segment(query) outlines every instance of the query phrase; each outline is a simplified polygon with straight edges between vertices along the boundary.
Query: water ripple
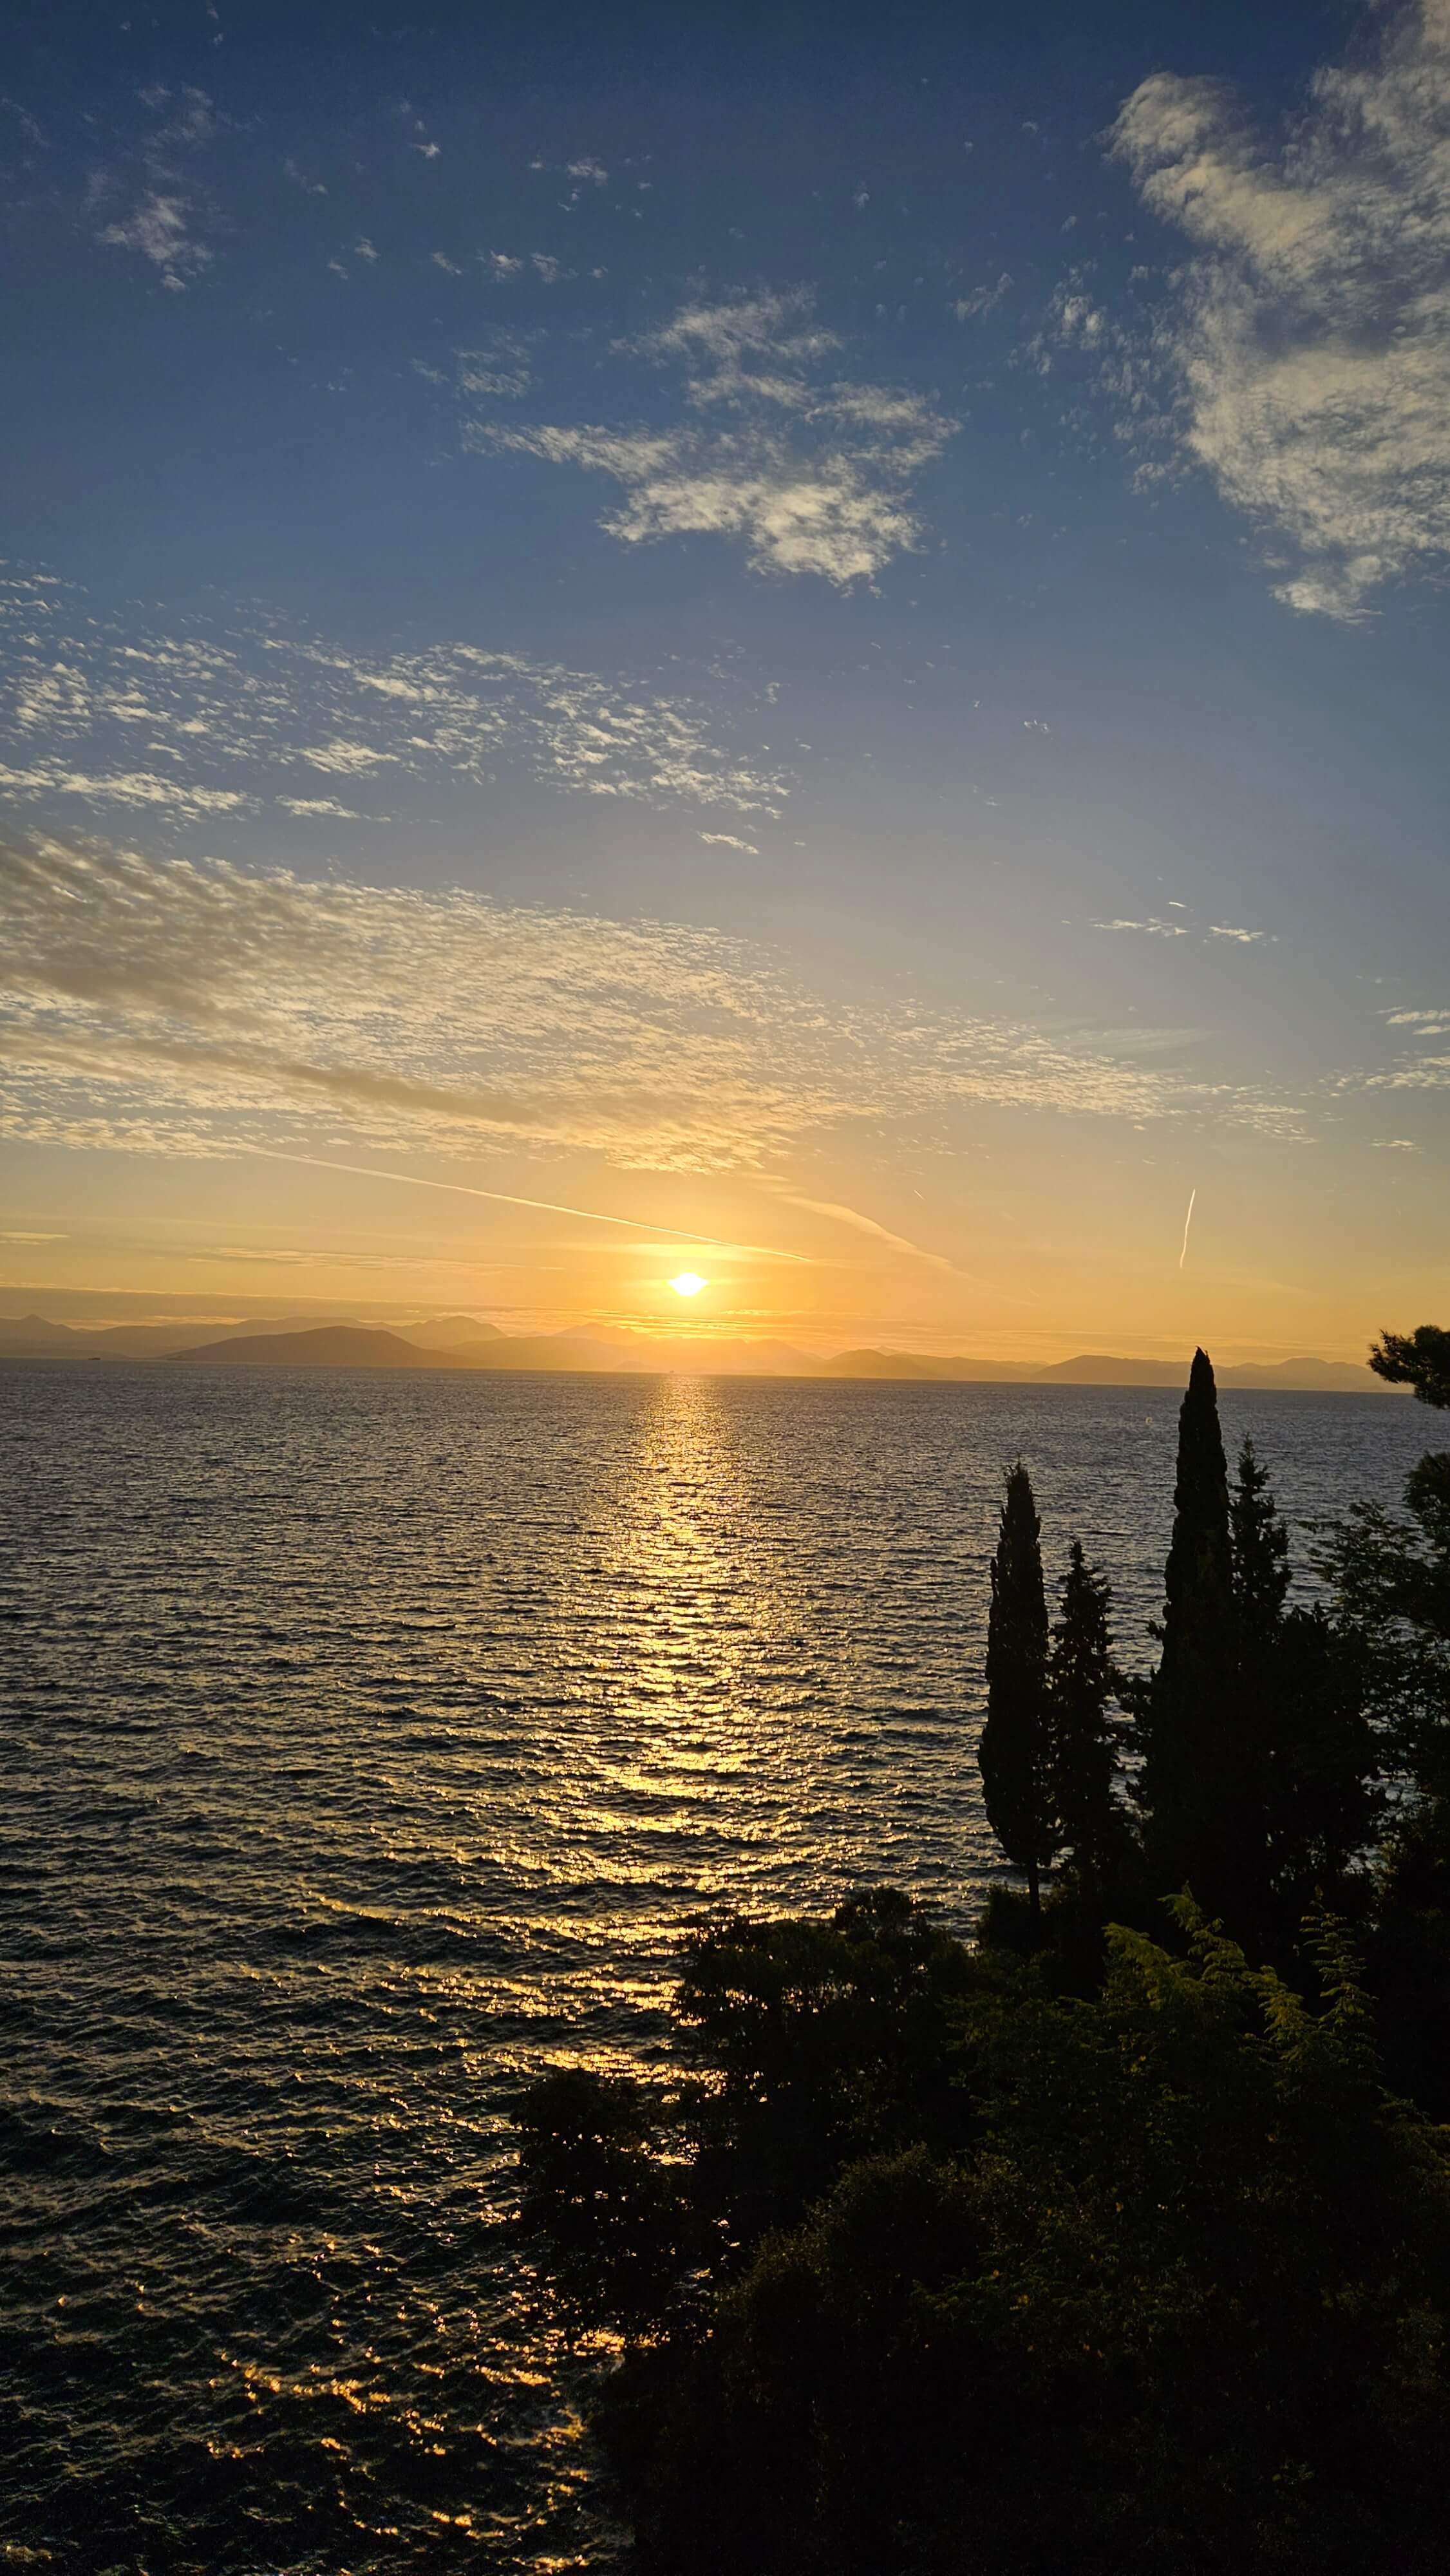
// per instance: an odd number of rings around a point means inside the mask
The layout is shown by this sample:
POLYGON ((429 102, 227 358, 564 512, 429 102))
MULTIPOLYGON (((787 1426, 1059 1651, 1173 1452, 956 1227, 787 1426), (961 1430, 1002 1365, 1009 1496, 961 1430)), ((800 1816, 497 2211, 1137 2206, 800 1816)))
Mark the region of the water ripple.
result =
MULTIPOLYGON (((229 2576, 608 2570, 620 2549, 593 2496, 576 2404, 582 2366, 542 2315, 509 2233, 505 2101, 522 2077, 551 2061, 631 2065, 655 2053, 680 1928, 708 1904, 825 1905, 857 1879, 891 1877, 960 1917, 996 1869, 973 1764, 989 1557, 1003 1465, 1021 1451, 1035 1472, 1051 1563, 1075 1531, 1115 1579, 1124 1643, 1141 1644, 1167 1542, 1176 1400, 1139 1391, 272 1374, 0 1369, 0 1659, 9 1755, 0 1894, 4 2289, 0 2291, 1 2534, 12 2566, 229 2576)), ((1408 1404, 1229 1396, 1227 1425, 1252 1428, 1291 1512, 1312 1515, 1357 1490, 1391 1494, 1424 1441, 1408 1404)))

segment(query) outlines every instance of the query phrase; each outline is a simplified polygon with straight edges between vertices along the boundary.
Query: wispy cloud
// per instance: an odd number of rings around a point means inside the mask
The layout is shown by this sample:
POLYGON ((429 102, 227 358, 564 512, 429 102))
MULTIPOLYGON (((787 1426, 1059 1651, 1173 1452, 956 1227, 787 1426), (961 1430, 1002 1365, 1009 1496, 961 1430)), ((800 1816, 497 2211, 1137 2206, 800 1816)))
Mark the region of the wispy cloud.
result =
POLYGON ((1004 1021, 826 1001, 766 956, 714 931, 495 905, 466 893, 413 893, 50 843, 0 849, 0 993, 4 1003, 5 1133, 209 1155, 249 1147, 319 1155, 367 1147, 474 1157, 483 1149, 591 1152, 623 1169, 768 1171, 804 1139, 856 1125, 941 1140, 963 1116, 988 1108, 1139 1121, 1178 1112, 1195 1100, 1162 1073, 1004 1021))
POLYGON ((1177 938, 1189 935, 1187 925, 1182 923, 1170 923, 1160 918, 1151 917, 1142 920, 1121 918, 1095 921, 1090 926, 1100 932, 1134 934, 1163 938, 1177 938))
POLYGON ((195 158, 216 134, 217 120, 211 99, 202 90, 187 87, 174 91, 159 86, 140 94, 150 120, 131 167, 93 171, 87 197, 93 215, 100 216, 119 201, 120 210, 98 225, 97 238, 108 247, 129 251, 148 261, 168 290, 180 293, 211 264, 213 252, 203 234, 210 217, 209 203, 196 175, 195 158))
POLYGON ((754 569, 777 574, 813 574, 840 586, 874 576, 895 556, 916 546, 921 532, 911 489, 922 470, 939 455, 957 424, 913 391, 849 380, 840 373, 841 343, 816 321, 807 295, 763 295, 685 306, 666 325, 627 344, 616 354, 681 372, 687 418, 673 427, 559 423, 519 426, 477 417, 465 427, 465 442, 483 450, 522 453, 608 477, 627 495, 601 524, 627 545, 689 535, 717 535, 742 541, 754 569))
POLYGON ((1211 474, 1227 498, 1293 550, 1277 594, 1295 609, 1354 619, 1382 586, 1418 568, 1441 572, 1450 556, 1450 193, 1444 160, 1450 115, 1450 8, 1445 0, 1417 0, 1388 19, 1377 51, 1348 67, 1319 70, 1306 109, 1275 135, 1262 134, 1228 88, 1209 79, 1157 73, 1130 96, 1115 126, 1115 144, 1149 206, 1195 245, 1159 318, 1153 351, 1169 386, 1162 426, 1172 449, 1211 474))
POLYGON ((961 321, 984 318, 996 308, 1011 289, 1013 281, 1008 272, 1002 272, 993 286, 978 286, 954 303, 953 310, 956 318, 961 321))
POLYGON ((528 343, 511 333, 497 333, 482 347, 456 351, 455 358, 457 388, 461 395, 508 399, 521 398, 531 382, 528 343))
POLYGON ((73 802, 94 812, 147 810, 179 823, 279 802, 287 811, 349 819, 356 810, 321 783, 454 777, 482 782, 509 768, 591 796, 757 813, 778 813, 786 786, 780 773, 721 741, 719 724, 694 701, 527 656, 450 643, 373 660, 293 630, 189 621, 178 631, 108 623, 84 595, 48 578, 14 576, 0 583, 0 786, 38 803, 73 802))
POLYGON ((1437 1007, 1430 1009, 1397 1009, 1384 1013, 1387 1026, 1412 1028, 1424 1035, 1450 1033, 1450 1009, 1437 1007))
MULTIPOLYGON (((1400 1054, 1388 1068, 1367 1077, 1367 1089, 1414 1090, 1450 1090, 1450 1055, 1417 1052, 1400 1054)), ((1450 1038, 1450 1007, 1396 1007, 1380 1014, 1387 1028, 1408 1033, 1421 1049, 1450 1038)))

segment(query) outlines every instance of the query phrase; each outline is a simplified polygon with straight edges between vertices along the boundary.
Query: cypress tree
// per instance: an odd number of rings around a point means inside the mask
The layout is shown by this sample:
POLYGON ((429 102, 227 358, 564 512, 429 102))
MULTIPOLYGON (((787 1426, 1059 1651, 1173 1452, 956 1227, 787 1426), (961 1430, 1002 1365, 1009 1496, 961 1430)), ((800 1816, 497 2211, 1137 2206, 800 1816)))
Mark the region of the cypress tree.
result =
POLYGON ((1335 1902, 1346 1866, 1369 1837, 1380 1802, 1374 1778, 1378 1758, 1366 1713, 1363 1650, 1353 1633, 1329 1622, 1321 1605, 1289 1607, 1288 1534, 1250 1440, 1244 1439, 1230 1509, 1239 1684, 1233 1710, 1240 1792, 1236 1934, 1242 1940, 1283 1951, 1313 1901, 1335 1902))
POLYGON ((1259 1465, 1252 1439, 1245 1437, 1239 1455, 1236 1480, 1230 1506, 1232 1573, 1235 1609, 1242 1654, 1250 1664, 1269 1650, 1277 1631, 1289 1585, 1288 1534, 1268 1487, 1268 1472, 1259 1465))
POLYGON ((1137 1739, 1145 1759, 1134 1792, 1146 1812, 1146 1847, 1151 1870, 1164 1890, 1188 1888, 1211 1914, 1233 1903, 1242 1783, 1235 1757, 1236 1644, 1227 1473, 1211 1362, 1201 1348, 1196 1352, 1180 1414, 1173 1534, 1166 1567, 1160 1665, 1140 1703, 1137 1739))
POLYGON ((1061 1615, 1054 1627, 1048 1671, 1048 1687, 1052 1748, 1053 1807, 1060 1840, 1089 1892, 1098 1890, 1111 1855, 1114 1821, 1112 1788, 1117 1758, 1115 1732, 1106 1710, 1115 1685, 1108 1620, 1111 1586, 1087 1565, 1081 1543, 1074 1539, 1061 1592, 1061 1615))
POLYGON ((1271 1811, 1277 1787, 1282 1805, 1290 1734, 1290 1693, 1286 1693, 1284 1607, 1289 1586, 1288 1535, 1249 1437, 1240 1448, 1229 1511, 1236 1682, 1225 1709, 1224 1754, 1232 1769, 1233 1839, 1217 1897, 1237 1938, 1257 1951, 1273 1938, 1271 1811))
POLYGON ((1052 1748, 1047 1689, 1048 1625, 1040 1550, 1040 1526, 1028 1472, 1020 1459, 1008 1474, 997 1547, 992 1564, 986 1669, 989 1705, 977 1748, 988 1819, 1010 1862, 1027 1874, 1033 1918, 1040 1914, 1040 1871, 1050 1864, 1057 1846, 1052 1809, 1052 1748))

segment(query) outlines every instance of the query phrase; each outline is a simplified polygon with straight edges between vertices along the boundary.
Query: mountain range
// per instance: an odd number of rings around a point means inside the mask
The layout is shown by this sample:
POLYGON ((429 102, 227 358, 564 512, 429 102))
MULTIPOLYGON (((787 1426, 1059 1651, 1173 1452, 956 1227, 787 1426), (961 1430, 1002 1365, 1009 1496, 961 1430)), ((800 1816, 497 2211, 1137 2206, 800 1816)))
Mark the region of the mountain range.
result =
MULTIPOLYGON (((549 1334, 509 1334, 485 1321, 460 1314, 395 1328, 284 1318, 269 1322, 68 1326, 33 1315, 0 1319, 0 1359, 163 1361, 174 1365, 595 1372, 647 1372, 787 1376, 834 1380, 1179 1387, 1185 1382, 1186 1362, 1087 1353, 1048 1366, 857 1348, 824 1358, 776 1341, 656 1339, 608 1326, 549 1334)), ((1249 1390, 1383 1394, 1395 1393, 1360 1363, 1307 1357, 1219 1367, 1219 1385, 1249 1390)))

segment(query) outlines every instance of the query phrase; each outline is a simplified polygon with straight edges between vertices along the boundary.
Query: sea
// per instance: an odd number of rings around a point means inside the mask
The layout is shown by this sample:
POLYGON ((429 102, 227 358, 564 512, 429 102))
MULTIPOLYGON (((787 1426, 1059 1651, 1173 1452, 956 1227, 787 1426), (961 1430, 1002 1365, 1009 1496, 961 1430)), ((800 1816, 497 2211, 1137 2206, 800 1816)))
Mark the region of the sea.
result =
MULTIPOLYGON (((514 2223, 509 2106, 531 2075, 562 2064, 625 2070, 658 2062, 682 1935, 714 1908, 826 1910, 859 1883, 899 1884, 963 1929, 1002 1867, 984 1820, 976 1764, 989 1563, 1005 1467, 1028 1461, 1054 1584, 1074 1535, 1112 1579, 1123 1660, 1147 1661, 1171 1516, 1177 1397, 1157 1390, 33 1364, 0 1367, 0 2010, 0 2567, 109 2576, 361 2576, 623 2569, 627 2542, 605 2511, 582 2413, 598 2356, 571 2346, 547 2306, 514 2223)), ((1229 1447, 1251 1433, 1296 1534, 1360 1496, 1392 1500, 1437 1424, 1407 1399, 1225 1394, 1229 1447)))

